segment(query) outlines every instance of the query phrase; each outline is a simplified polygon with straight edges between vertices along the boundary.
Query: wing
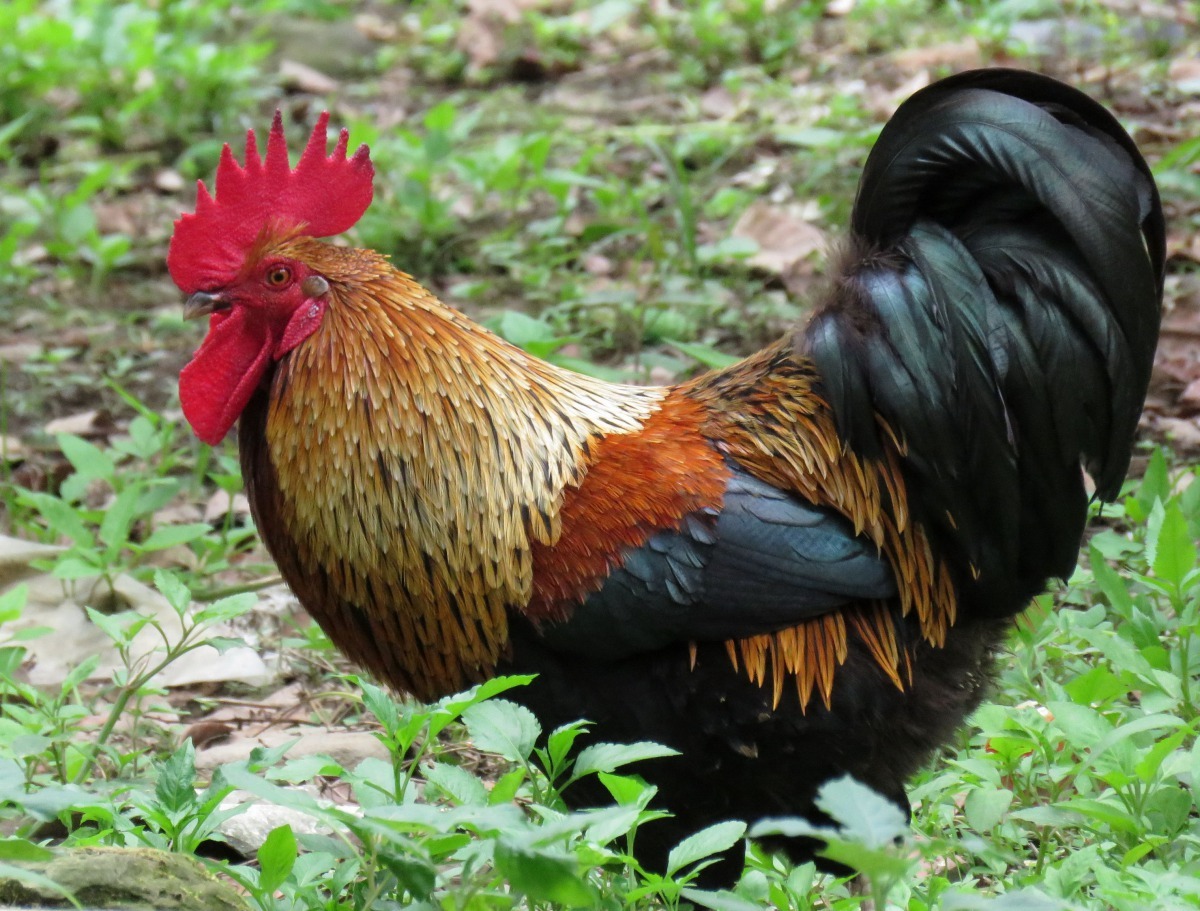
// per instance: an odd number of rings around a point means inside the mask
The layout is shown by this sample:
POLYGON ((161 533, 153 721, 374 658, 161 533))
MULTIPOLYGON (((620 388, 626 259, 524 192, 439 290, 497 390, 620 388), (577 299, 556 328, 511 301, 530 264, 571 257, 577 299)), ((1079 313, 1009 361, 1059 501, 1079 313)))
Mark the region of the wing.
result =
POLYGON ((857 601, 890 598, 896 594, 895 580, 887 560, 868 539, 856 535, 846 519, 763 482, 733 464, 721 509, 688 514, 677 531, 661 531, 650 537, 644 545, 627 550, 600 589, 588 596, 565 621, 544 625, 542 635, 551 647, 614 660, 676 642, 736 639, 783 629, 857 601))

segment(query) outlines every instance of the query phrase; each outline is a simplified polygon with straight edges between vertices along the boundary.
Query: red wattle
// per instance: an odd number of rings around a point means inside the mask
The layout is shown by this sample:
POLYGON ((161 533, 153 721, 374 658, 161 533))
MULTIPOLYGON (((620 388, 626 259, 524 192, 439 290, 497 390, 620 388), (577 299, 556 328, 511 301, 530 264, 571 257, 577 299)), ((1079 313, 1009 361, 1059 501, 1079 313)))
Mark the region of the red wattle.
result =
POLYGON ((182 370, 180 376, 180 400, 185 417, 200 440, 214 446, 220 443, 248 403, 270 362, 275 340, 266 320, 248 319, 244 308, 236 307, 230 311, 212 314, 209 331, 193 358, 182 370))

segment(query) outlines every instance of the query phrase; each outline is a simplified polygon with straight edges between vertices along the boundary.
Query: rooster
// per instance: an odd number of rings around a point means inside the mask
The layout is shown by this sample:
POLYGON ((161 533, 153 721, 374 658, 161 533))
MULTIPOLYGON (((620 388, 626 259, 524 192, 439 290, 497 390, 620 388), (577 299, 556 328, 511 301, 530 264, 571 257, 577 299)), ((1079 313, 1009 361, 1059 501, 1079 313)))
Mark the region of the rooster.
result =
MULTIPOLYGON (((585 717, 605 741, 657 740, 682 754, 638 766, 674 815, 639 832, 641 859, 657 866, 682 836, 719 820, 794 815, 823 820, 813 800, 822 783, 847 773, 907 808, 903 784, 979 703, 1006 630, 1049 579, 1072 573, 1090 501, 1085 471, 1101 500, 1116 497, 1126 471, 1156 345, 1163 287, 1164 225, 1154 180, 1130 138, 1106 110, 1076 90, 1036 74, 984 69, 940 81, 912 96, 885 127, 865 166, 847 240, 809 322, 743 362, 672 387, 618 386, 539 362, 451 309, 378 253, 320 241, 351 228, 371 203, 373 168, 366 146, 349 155, 346 131, 328 155, 324 114, 293 168, 277 113, 262 157, 251 130, 242 165, 225 146, 212 195, 201 181, 195 210, 176 221, 167 263, 190 317, 208 316, 208 334, 179 379, 183 413, 202 442, 217 445, 236 422, 245 485, 262 538, 300 601, 348 657, 397 689, 428 701, 500 673, 537 673, 517 695, 551 727, 585 717)), ((742 867, 732 855, 706 879, 729 880, 742 867)), ((780 840, 796 860, 810 856, 810 844, 780 840)))

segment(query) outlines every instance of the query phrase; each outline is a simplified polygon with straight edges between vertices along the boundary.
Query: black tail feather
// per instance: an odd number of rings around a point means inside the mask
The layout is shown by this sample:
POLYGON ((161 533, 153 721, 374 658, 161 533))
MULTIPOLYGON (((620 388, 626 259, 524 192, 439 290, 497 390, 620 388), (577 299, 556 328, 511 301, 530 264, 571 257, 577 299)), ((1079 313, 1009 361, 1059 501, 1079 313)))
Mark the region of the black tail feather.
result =
POLYGON ((922 519, 943 545, 955 550, 982 592, 972 601, 995 613, 1016 612, 1049 576, 1070 574, 1087 513, 1081 465, 1093 476, 1100 498, 1115 497, 1129 464, 1132 441, 1149 380, 1160 320, 1165 230, 1156 187, 1132 140, 1103 107, 1075 90, 1037 74, 986 69, 944 80, 912 97, 886 126, 867 163, 852 218, 855 242, 864 253, 842 270, 834 296, 807 328, 802 343, 822 373, 822 387, 849 445, 869 457, 881 450, 878 416, 904 440, 906 480, 922 519))

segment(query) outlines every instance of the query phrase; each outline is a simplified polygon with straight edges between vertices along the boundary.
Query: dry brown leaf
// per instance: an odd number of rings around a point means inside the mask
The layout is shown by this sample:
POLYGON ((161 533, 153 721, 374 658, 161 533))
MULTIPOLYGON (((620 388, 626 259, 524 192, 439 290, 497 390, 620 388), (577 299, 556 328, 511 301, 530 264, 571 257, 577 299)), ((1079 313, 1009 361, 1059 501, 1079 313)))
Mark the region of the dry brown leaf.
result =
POLYGON ((375 13, 359 13, 353 19, 354 26, 367 38, 379 42, 390 42, 395 41, 399 31, 395 23, 384 19, 375 13))
POLYGON ((738 109, 738 105, 729 89, 725 86, 719 85, 706 90, 700 99, 700 111, 705 117, 716 120, 731 119, 738 109))
POLYGON ((40 354, 44 346, 38 342, 14 342, 12 343, 0 344, 0 363, 21 364, 40 354))
POLYGON ((505 49, 505 36, 509 28, 520 21, 525 4, 512 0, 469 0, 467 14, 460 25, 456 38, 457 48, 467 55, 473 68, 481 69, 491 66, 500 60, 505 49))
POLYGON ((1169 232, 1167 238, 1167 254, 1169 259, 1185 259, 1194 263, 1200 261, 1200 236, 1192 233, 1169 232))
POLYGON ((1200 449, 1200 422, 1196 419, 1188 419, 1169 417, 1160 417, 1157 423, 1158 429, 1165 434, 1175 447, 1192 451, 1200 449))
POLYGON ((738 219, 731 232, 732 236, 752 240, 758 245, 758 251, 747 260, 751 266, 775 275, 783 275, 799 263, 825 248, 827 239, 820 229, 800 216, 796 206, 775 206, 763 199, 752 204, 738 219))
POLYGON ((197 523, 204 520, 204 515, 199 506, 194 503, 181 501, 169 505, 157 511, 154 515, 154 523, 155 527, 166 525, 197 523))
POLYGON ((250 511, 248 500, 244 494, 239 492, 231 496, 229 492, 220 489, 209 499, 204 508, 203 515, 203 520, 211 524, 215 523, 231 513, 238 519, 249 517, 250 511))
POLYGON ((165 193, 177 193, 182 191, 186 186, 186 182, 182 175, 177 171, 169 168, 165 168, 156 172, 153 178, 153 183, 156 189, 165 193))
POLYGON ((1200 377, 1191 381, 1184 389, 1179 397, 1180 404, 1192 409, 1200 409, 1200 377))
POLYGON ((1178 57, 1169 65, 1168 76, 1178 91, 1189 94, 1200 94, 1200 59, 1193 57, 1178 57))
POLYGON ((115 428, 112 416, 106 409, 94 409, 68 415, 49 421, 44 428, 45 434, 52 435, 66 433, 84 437, 92 437, 105 436, 113 432, 115 428))
POLYGON ((21 460, 28 457, 29 451, 21 441, 15 437, 6 435, 0 435, 0 457, 8 462, 13 462, 21 460))
POLYGON ((230 736, 234 729, 229 725, 224 723, 204 720, 191 725, 186 729, 183 735, 184 740, 191 740, 196 750, 202 750, 230 736))
POLYGON ((595 275, 608 276, 614 272, 614 265, 611 259, 605 256, 598 254, 586 254, 582 260, 582 264, 586 272, 595 275))
POLYGON ((960 70, 982 65, 983 56, 977 41, 973 38, 967 38, 959 41, 924 47, 912 48, 899 51, 890 55, 891 62, 899 68, 906 71, 932 69, 947 69, 960 70))
POLYGON ((102 201, 91 204, 96 218, 96 226, 99 233, 104 235, 119 234, 133 236, 139 233, 138 213, 136 209, 141 207, 141 201, 136 197, 128 197, 112 201, 102 201))
POLYGON ((295 60, 285 59, 280 62, 279 71, 280 81, 284 88, 317 95, 324 95, 332 93, 339 89, 340 83, 335 79, 313 67, 295 60))
POLYGON ((224 739, 196 752, 196 770, 210 773, 219 766, 245 759, 255 747, 273 748, 295 741, 286 754, 290 758, 311 755, 327 755, 344 768, 353 768, 368 757, 387 761, 389 757, 387 750, 374 734, 368 731, 317 731, 307 728, 281 725, 251 732, 234 731, 224 739))

